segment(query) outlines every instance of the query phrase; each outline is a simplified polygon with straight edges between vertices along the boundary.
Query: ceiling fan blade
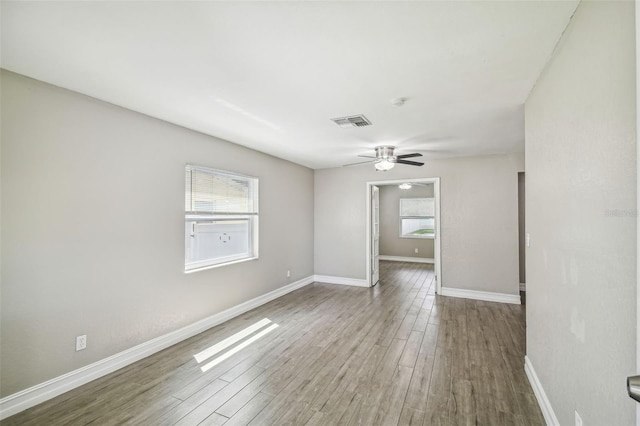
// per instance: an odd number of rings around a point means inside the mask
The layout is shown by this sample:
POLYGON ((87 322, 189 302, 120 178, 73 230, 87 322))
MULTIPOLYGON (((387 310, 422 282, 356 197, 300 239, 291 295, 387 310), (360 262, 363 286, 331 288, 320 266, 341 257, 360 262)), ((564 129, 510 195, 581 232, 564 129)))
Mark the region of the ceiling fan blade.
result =
POLYGON ((419 153, 413 153, 409 154, 397 155, 396 158, 401 159, 406 158, 419 157, 423 155, 419 153))
POLYGON ((369 158, 377 159, 379 157, 374 156, 364 155, 358 155, 358 157, 369 158))
POLYGON ((394 161, 399 164, 405 164, 415 166, 420 166, 424 165, 424 163, 412 161, 404 160, 398 160, 394 161))
POLYGON ((377 159, 373 159, 375 160, 371 160, 359 162, 346 164, 341 167, 353 166, 367 163, 371 163, 377 161, 377 159))

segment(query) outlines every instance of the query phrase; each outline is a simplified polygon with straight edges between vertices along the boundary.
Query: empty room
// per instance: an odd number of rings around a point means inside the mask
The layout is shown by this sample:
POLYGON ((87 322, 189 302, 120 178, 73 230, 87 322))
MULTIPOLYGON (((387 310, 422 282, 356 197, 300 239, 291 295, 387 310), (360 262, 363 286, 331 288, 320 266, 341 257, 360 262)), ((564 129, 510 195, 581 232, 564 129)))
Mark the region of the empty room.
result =
POLYGON ((0 425, 36 425, 640 425, 640 331, 638 319, 638 127, 636 2, 626 1, 0 1, 0 425))

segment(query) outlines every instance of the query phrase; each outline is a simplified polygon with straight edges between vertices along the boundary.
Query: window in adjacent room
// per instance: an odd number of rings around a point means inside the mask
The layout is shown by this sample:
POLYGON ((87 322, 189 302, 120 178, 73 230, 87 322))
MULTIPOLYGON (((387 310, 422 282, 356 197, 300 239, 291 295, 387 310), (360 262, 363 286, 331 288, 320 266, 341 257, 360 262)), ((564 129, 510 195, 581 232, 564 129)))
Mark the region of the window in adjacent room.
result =
POLYGON ((435 209, 434 198, 400 198, 400 238, 435 238, 435 209))
POLYGON ((189 272, 205 268, 258 258, 258 179, 251 177, 190 165, 185 167, 185 271, 189 272))

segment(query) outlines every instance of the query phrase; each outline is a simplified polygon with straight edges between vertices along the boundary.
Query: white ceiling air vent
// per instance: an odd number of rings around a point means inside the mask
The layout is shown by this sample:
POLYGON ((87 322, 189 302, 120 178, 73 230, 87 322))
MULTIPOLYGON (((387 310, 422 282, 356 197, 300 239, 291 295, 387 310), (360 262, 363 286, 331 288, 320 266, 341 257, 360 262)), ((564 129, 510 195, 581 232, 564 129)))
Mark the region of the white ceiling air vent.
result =
POLYGON ((362 127, 371 125, 371 122, 363 115, 357 115, 353 116, 343 117, 331 119, 341 127, 362 127))

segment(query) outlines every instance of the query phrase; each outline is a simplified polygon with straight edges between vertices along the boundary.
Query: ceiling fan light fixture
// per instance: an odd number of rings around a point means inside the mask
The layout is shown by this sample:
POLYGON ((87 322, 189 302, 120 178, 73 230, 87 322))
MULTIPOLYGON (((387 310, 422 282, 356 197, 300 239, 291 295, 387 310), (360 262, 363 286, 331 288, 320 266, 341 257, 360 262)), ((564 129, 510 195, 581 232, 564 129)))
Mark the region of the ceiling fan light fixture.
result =
POLYGON ((399 189, 406 190, 410 189, 413 186, 409 183, 403 183, 399 185, 399 189))
POLYGON ((385 158, 374 164, 377 171, 387 171, 393 168, 395 165, 394 163, 385 158))

